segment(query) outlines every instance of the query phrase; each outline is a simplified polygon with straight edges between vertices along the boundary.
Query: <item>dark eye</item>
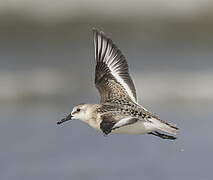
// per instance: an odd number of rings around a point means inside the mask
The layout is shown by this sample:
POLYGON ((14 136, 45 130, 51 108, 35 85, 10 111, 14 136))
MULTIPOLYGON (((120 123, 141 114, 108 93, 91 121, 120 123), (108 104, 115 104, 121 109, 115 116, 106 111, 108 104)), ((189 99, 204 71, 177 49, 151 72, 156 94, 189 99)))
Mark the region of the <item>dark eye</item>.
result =
POLYGON ((80 112, 80 109, 79 108, 75 111, 80 112))

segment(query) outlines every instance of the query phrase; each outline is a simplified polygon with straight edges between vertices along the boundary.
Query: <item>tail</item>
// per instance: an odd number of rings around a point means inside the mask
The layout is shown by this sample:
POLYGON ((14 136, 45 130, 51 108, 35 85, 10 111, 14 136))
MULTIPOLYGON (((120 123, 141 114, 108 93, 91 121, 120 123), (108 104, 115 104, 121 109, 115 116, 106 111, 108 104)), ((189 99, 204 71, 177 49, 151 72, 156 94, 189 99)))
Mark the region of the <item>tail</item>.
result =
POLYGON ((157 130, 161 130, 161 131, 175 135, 177 134, 178 128, 176 126, 169 124, 171 123, 167 123, 167 122, 162 120, 157 117, 153 116, 155 117, 153 117, 150 119, 149 119, 152 123, 152 124, 157 130))
POLYGON ((177 138, 173 136, 160 133, 157 131, 153 131, 155 132, 149 132, 148 134, 154 135, 163 139, 175 140, 177 138))

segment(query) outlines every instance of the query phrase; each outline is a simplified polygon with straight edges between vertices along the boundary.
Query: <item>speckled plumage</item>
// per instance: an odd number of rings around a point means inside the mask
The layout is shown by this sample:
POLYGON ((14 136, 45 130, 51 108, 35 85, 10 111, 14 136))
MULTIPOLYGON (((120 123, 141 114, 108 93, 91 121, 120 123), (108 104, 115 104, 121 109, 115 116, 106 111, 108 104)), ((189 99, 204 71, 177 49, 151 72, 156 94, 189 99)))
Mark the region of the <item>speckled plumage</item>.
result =
MULTIPOLYGON (((97 109, 97 113, 99 113, 101 118, 102 118, 102 121, 108 121, 112 124, 111 129, 115 123, 126 117, 131 117, 138 120, 139 121, 145 121, 152 122, 148 119, 150 119, 154 118, 167 125, 171 127, 176 129, 176 127, 170 124, 165 121, 161 120, 160 118, 146 110, 142 107, 132 102, 126 102, 119 101, 121 102, 108 103, 104 103, 98 108, 97 109)), ((112 129, 108 130, 107 129, 108 134, 112 129)), ((133 121, 134 124, 137 121, 133 121)))
POLYGON ((103 32, 93 28, 94 39, 95 57, 96 62, 95 75, 95 85, 98 90, 100 94, 101 98, 100 104, 85 104, 74 107, 72 112, 70 113, 69 118, 65 118, 60 121, 59 124, 65 121, 69 120, 70 116, 82 120, 88 124, 96 129, 100 130, 106 135, 110 133, 147 134, 151 134, 160 137, 164 139, 175 139, 175 137, 159 133, 158 129, 167 133, 175 134, 178 128, 162 120, 158 117, 150 112, 140 105, 139 105, 137 101, 136 90, 133 82, 130 76, 127 61, 122 53, 113 42, 110 38, 106 36, 103 32))

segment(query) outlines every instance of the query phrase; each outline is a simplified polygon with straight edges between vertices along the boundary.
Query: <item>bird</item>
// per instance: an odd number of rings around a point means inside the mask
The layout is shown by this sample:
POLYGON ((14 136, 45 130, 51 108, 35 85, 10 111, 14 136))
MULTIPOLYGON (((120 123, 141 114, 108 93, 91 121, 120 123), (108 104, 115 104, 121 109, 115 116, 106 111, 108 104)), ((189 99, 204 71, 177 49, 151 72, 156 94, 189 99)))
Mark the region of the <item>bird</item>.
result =
POLYGON ((70 120, 77 119, 86 123, 93 128, 102 132, 105 136, 111 134, 150 134, 165 139, 176 140, 175 136, 178 130, 176 126, 169 123, 161 119, 156 115, 152 113, 138 103, 135 86, 129 72, 129 68, 126 59, 119 48, 117 46, 104 32, 99 30, 100 29, 92 28, 93 34, 96 67, 95 68, 95 85, 99 92, 101 98, 99 104, 87 104, 85 103, 76 105, 70 113, 64 118, 57 122, 58 125, 70 120))

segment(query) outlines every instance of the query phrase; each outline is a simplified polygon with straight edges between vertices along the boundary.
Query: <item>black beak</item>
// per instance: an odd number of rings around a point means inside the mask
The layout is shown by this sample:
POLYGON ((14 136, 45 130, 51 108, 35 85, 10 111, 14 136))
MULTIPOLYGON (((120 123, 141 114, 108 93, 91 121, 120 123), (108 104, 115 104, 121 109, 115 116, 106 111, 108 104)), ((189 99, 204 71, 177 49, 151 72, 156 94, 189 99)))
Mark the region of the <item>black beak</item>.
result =
POLYGON ((70 114, 72 113, 69 114, 64 118, 57 122, 58 125, 63 123, 72 119, 73 116, 70 114))

